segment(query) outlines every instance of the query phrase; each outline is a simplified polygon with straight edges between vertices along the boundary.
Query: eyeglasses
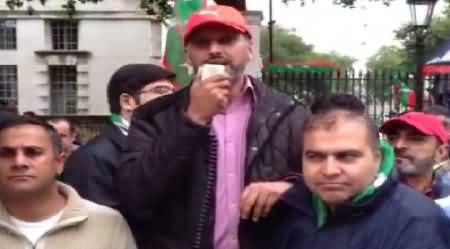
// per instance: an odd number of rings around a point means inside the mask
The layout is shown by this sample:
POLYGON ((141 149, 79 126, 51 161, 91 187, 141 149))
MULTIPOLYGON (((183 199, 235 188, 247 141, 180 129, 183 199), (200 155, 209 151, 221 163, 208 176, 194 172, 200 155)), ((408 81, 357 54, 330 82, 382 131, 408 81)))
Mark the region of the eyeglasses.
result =
POLYGON ((173 92, 173 87, 167 86, 158 86, 144 90, 138 91, 136 94, 138 95, 146 93, 161 94, 169 94, 173 92))

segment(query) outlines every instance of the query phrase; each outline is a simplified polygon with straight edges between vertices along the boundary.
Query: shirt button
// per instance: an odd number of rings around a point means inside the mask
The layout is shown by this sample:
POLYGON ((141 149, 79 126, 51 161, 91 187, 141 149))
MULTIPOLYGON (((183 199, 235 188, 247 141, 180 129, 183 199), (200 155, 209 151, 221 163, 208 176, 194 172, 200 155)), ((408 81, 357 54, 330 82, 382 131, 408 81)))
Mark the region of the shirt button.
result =
POLYGON ((257 146, 253 146, 252 148, 251 146, 251 150, 254 152, 257 152, 258 151, 258 147, 257 146))

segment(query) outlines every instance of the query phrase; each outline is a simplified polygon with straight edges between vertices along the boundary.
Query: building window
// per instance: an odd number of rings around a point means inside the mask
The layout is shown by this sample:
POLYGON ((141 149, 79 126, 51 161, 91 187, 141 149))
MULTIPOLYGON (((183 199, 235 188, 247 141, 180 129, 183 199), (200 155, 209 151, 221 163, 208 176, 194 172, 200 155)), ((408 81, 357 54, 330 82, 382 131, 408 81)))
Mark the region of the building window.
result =
POLYGON ((7 49, 16 49, 17 45, 16 38, 16 21, 14 20, 0 20, 0 49, 6 50, 7 49))
POLYGON ((78 50, 78 22, 71 20, 54 20, 50 22, 53 49, 58 50, 78 50))
POLYGON ((50 90, 51 114, 56 115, 77 114, 77 71, 76 66, 50 66, 49 70, 50 72, 50 90))
POLYGON ((0 100, 3 105, 14 107, 12 106, 17 106, 17 66, 13 65, 0 65, 0 100))

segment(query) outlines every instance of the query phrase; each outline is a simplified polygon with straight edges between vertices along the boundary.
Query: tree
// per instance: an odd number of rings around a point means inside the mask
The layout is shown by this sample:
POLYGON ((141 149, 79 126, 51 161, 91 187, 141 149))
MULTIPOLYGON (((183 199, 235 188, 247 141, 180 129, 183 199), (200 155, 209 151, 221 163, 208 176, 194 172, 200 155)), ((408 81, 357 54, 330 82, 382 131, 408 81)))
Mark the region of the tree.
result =
MULTIPOLYGON (((396 39, 400 41, 401 45, 400 47, 391 46, 389 47, 383 47, 368 60, 367 67, 371 70, 389 70, 414 71, 415 61, 416 39, 417 33, 411 25, 404 25, 395 31, 394 30, 396 39)), ((450 0, 445 0, 447 6, 441 16, 434 17, 426 34, 424 43, 425 47, 425 54, 429 54, 436 49, 439 45, 448 40, 450 36, 450 0)))
MULTIPOLYGON (((273 33, 274 40, 273 47, 274 59, 277 61, 302 61, 306 59, 308 55, 312 52, 313 46, 305 43, 302 38, 290 32, 286 29, 276 26, 273 33)), ((269 58, 269 33, 267 28, 263 28, 261 33, 260 42, 260 50, 262 58, 264 62, 268 62, 269 58)))
MULTIPOLYGON (((162 20, 163 19, 168 17, 172 15, 173 10, 173 6, 174 0, 140 0, 140 7, 144 10, 150 15, 153 15, 162 20)), ((76 4, 79 3, 83 4, 86 3, 97 3, 103 0, 63 0, 65 1, 61 6, 68 11, 66 12, 71 16, 75 14, 76 10, 76 4)), ((218 4, 222 4, 232 6, 240 10, 246 10, 246 0, 214 0, 218 4)), ((23 6, 25 2, 29 2, 38 1, 43 4, 50 0, 6 0, 7 6, 11 9, 19 8, 23 6)), ((333 0, 334 4, 344 7, 348 7, 352 8, 358 0, 333 0)), ((302 6, 308 3, 313 3, 317 0, 278 0, 285 3, 297 1, 302 6)), ((395 0, 370 0, 373 1, 377 1, 386 5, 395 0)))
MULTIPOLYGON (((293 62, 300 63, 307 60, 320 59, 329 61, 346 68, 351 67, 355 61, 355 59, 348 56, 342 55, 336 52, 326 53, 322 53, 314 52, 314 46, 310 44, 305 43, 301 37, 293 33, 288 30, 278 26, 275 26, 273 34, 274 40, 273 46, 274 60, 276 62, 293 62)), ((269 36, 267 28, 263 28, 261 33, 260 52, 263 60, 267 65, 269 58, 269 36)))
MULTIPOLYGON (((147 14, 152 15, 161 20, 169 17, 172 13, 174 0, 140 0, 140 8, 146 11, 147 14)), ((80 4, 91 3, 98 3, 104 0, 64 0, 62 4, 61 3, 62 8, 66 10, 69 16, 75 15, 76 11, 76 6, 79 2, 80 4)), ((10 9, 14 9, 19 8, 23 6, 25 2, 35 2, 39 1, 43 6, 50 0, 6 0, 6 4, 10 9)))
POLYGON ((371 72, 378 71, 412 71, 414 68, 414 64, 412 64, 408 57, 405 49, 397 46, 383 46, 372 56, 369 59, 367 63, 367 67, 371 72))
POLYGON ((316 59, 320 59, 335 63, 336 64, 342 68, 351 68, 356 61, 356 59, 352 57, 345 55, 343 55, 335 51, 333 51, 329 53, 320 53, 314 52, 308 55, 307 58, 309 60, 316 59))

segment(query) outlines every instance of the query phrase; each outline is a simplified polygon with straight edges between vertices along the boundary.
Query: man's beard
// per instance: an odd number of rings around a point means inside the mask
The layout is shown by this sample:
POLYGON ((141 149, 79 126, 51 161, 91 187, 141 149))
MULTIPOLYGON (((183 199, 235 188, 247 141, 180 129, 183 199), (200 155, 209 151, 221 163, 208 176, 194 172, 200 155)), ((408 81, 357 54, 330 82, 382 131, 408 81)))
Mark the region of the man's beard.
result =
POLYGON ((233 65, 231 61, 225 58, 214 57, 216 58, 211 58, 206 61, 201 65, 196 68, 195 69, 195 73, 198 73, 199 68, 203 65, 206 64, 213 64, 224 65, 226 68, 226 72, 229 77, 231 82, 237 82, 239 79, 244 73, 245 69, 245 65, 241 66, 233 65))
POLYGON ((399 172, 401 176, 425 176, 429 174, 432 169, 433 165, 437 162, 432 158, 426 158, 428 159, 408 160, 410 162, 401 165, 397 165, 398 172, 399 172))

